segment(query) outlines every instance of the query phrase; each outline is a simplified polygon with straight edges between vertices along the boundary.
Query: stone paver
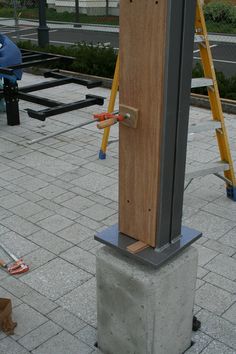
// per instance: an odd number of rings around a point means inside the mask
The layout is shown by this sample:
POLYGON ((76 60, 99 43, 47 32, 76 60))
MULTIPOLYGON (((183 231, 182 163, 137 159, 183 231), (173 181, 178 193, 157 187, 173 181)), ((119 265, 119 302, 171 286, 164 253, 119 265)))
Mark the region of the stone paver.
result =
POLYGON ((99 205, 101 204, 97 204, 83 211, 80 213, 96 221, 101 221, 116 213, 116 211, 112 209, 105 206, 99 205))
POLYGON ((86 326, 86 323, 71 313, 64 309, 60 307, 58 307, 58 308, 51 312, 48 316, 50 319, 72 334, 76 333, 86 326))
POLYGON ((91 279, 79 287, 76 288, 66 295, 60 298, 57 302, 61 306, 71 312, 75 314, 84 321, 92 326, 96 326, 96 294, 95 279, 91 279))
POLYGON ((92 351, 91 347, 90 347, 81 341, 80 341, 70 334, 65 331, 63 331, 58 334, 41 345, 35 350, 33 350, 32 354, 63 354, 67 353, 74 354, 90 354, 92 351))
POLYGON ((45 296, 42 295, 35 291, 31 290, 29 293, 21 298, 23 302, 27 304, 42 314, 45 315, 47 314, 56 308, 57 308, 57 304, 54 302, 50 300, 45 296))
POLYGON ((52 252, 52 253, 59 254, 69 248, 73 246, 72 245, 71 243, 45 230, 40 230, 28 238, 30 240, 40 246, 52 252))
POLYGON ((96 257, 92 254, 80 248, 75 246, 76 247, 71 248, 65 252, 61 253, 62 254, 60 256, 64 259, 84 270, 95 275, 96 271, 96 257))
MULTIPOLYGON (((27 141, 58 130, 77 124, 79 119, 84 122, 90 120, 96 109, 104 111, 106 107, 92 107, 52 117, 42 124, 28 117, 23 110, 30 107, 36 109, 40 107, 28 102, 20 101, 21 126, 7 126, 5 114, 0 113, 0 240, 17 255, 22 256, 30 268, 29 272, 18 277, 11 277, 0 269, 0 297, 12 298, 13 308, 13 317, 18 323, 14 336, 8 337, 0 331, 0 354, 104 354, 94 347, 96 340, 96 298, 95 273, 95 254, 101 244, 94 240, 94 234, 117 221, 118 199, 118 144, 109 145, 106 161, 97 160, 102 134, 94 127, 90 126, 70 132, 34 145, 27 145, 27 141)), ((193 333, 193 345, 185 354, 236 354, 236 204, 226 198, 224 182, 215 176, 207 176, 192 181, 185 193, 183 223, 188 226, 203 231, 203 236, 195 245, 199 253, 199 263, 194 312, 202 322, 202 327, 197 333, 193 333)), ((197 166, 219 158, 215 138, 212 133, 202 133, 189 136, 187 165, 197 166)), ((67 103, 84 97, 88 90, 77 85, 67 85, 65 91, 64 86, 39 93, 57 101, 59 95, 67 103)), ((227 115, 226 123, 229 134, 233 158, 236 162, 236 121, 232 115, 227 115)), ((190 124, 199 124, 211 115, 207 110, 191 107, 190 124)), ((39 76, 25 74, 20 85, 34 84, 46 80, 39 76)), ((94 88, 91 93, 107 97, 111 94, 108 89, 94 88)), ((111 128, 111 139, 118 139, 118 126, 111 128)), ((0 257, 4 257, 1 251, 0 257)))
POLYGON ((20 304, 22 305, 16 307, 14 310, 14 319, 17 323, 17 326, 15 330, 15 334, 11 337, 17 340, 22 337, 24 336, 44 323, 47 322, 47 318, 42 315, 27 305, 25 304, 20 304))
POLYGON ((0 241, 9 249, 14 253, 18 256, 18 254, 22 256, 28 254, 33 251, 34 251, 39 248, 38 247, 37 245, 23 237, 14 232, 7 232, 7 233, 0 235, 0 241))
POLYGON ((85 327, 76 334, 76 335, 79 339, 87 344, 93 348, 97 340, 97 336, 95 328, 92 327, 88 325, 85 327))
POLYGON ((220 315, 230 306, 231 306, 236 299, 235 295, 233 295, 229 293, 210 284, 205 284, 199 288, 196 292, 196 296, 195 301, 197 305, 210 311, 220 315))
POLYGON ((39 226, 49 231, 50 232, 57 232, 73 224, 73 222, 67 218, 60 215, 53 215, 37 223, 38 225, 39 226))
POLYGON ((71 242, 75 244, 77 244, 89 238, 90 239, 92 239, 94 234, 94 232, 88 228, 86 227, 85 227, 77 222, 71 226, 57 233, 58 235, 66 240, 71 242))
POLYGON ((216 273, 220 275, 224 276, 229 279, 235 281, 236 279, 236 264, 233 258, 225 255, 220 254, 217 256, 211 261, 206 265, 206 269, 207 269, 216 273))
POLYGON ((34 251, 26 255, 24 258, 25 263, 29 265, 31 271, 48 262, 54 258, 55 258, 55 254, 52 253, 42 248, 39 248, 34 251))
POLYGON ((2 220, 1 221, 2 224, 7 227, 11 230, 21 235, 22 236, 26 236, 26 237, 39 230, 39 227, 24 219, 23 218, 16 215, 15 216, 11 216, 2 220))
POLYGON ((114 179, 105 176, 101 174, 95 173, 90 173, 86 176, 85 176, 78 178, 79 179, 73 181, 73 183, 85 189, 93 192, 97 192, 100 191, 106 187, 107 187, 114 184, 114 179))
POLYGON ((222 343, 221 343, 217 341, 212 341, 202 352, 202 354, 236 354, 236 351, 230 348, 222 343))
POLYGON ((30 286, 41 294, 47 297, 52 300, 56 300, 71 290, 85 282, 90 278, 91 278, 91 274, 87 273, 84 271, 75 267, 75 266, 59 258, 54 260, 53 260, 33 271, 21 277, 21 280, 30 286))
POLYGON ((236 324, 236 301, 223 315, 224 318, 235 324, 236 324))
POLYGON ((5 354, 29 354, 30 352, 23 347, 12 339, 13 338, 8 337, 1 340, 0 341, 0 353, 5 354))
POLYGON ((201 320, 202 326, 202 331, 208 335, 209 336, 223 343, 236 351, 236 329, 235 325, 234 325, 228 321, 212 313, 203 310, 198 314, 198 318, 201 320))
POLYGON ((19 340, 19 343, 24 347, 30 351, 36 348, 51 338, 62 331, 62 328, 57 325, 53 322, 49 321, 44 324, 38 327, 34 330, 29 333, 19 340))

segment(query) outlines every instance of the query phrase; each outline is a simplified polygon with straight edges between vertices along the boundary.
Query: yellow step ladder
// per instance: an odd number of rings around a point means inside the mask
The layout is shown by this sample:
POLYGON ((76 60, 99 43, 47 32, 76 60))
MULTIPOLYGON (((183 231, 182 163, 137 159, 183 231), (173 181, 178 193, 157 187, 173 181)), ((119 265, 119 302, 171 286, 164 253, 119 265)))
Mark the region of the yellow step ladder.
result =
MULTIPOLYGON (((236 202, 236 180, 234 170, 233 163, 229 146, 228 137, 225 125, 224 118, 214 66, 210 47, 204 15, 200 0, 197 0, 195 27, 195 43, 197 43, 199 47, 200 55, 204 73, 204 78, 200 78, 192 79, 192 88, 207 87, 213 120, 204 124, 200 128, 206 131, 209 127, 215 129, 220 155, 220 161, 209 164, 204 169, 193 169, 186 172, 186 179, 191 180, 197 177, 202 177, 210 174, 214 174, 223 179, 226 183, 227 196, 236 202), (223 172, 224 176, 219 175, 223 172)), ((113 112, 116 98, 119 87, 119 55, 118 55, 111 93, 108 110, 109 113, 113 112)), ((106 127, 104 131, 101 148, 99 155, 99 159, 105 159, 108 143, 110 131, 110 127, 106 127)), ((199 133, 199 127, 194 127, 195 131, 199 133)))

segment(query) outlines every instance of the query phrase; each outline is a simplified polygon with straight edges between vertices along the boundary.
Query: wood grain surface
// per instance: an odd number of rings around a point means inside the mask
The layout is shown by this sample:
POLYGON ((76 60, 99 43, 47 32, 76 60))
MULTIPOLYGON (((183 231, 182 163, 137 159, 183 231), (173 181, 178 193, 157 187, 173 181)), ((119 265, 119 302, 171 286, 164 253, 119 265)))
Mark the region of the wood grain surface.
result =
POLYGON ((158 218, 159 176, 162 117, 164 98, 164 84, 166 37, 167 15, 167 0, 120 0, 120 7, 120 104, 130 106, 139 110, 138 128, 134 129, 120 125, 120 138, 119 151, 120 155, 119 178, 119 228, 121 232, 143 242, 155 247, 158 218))

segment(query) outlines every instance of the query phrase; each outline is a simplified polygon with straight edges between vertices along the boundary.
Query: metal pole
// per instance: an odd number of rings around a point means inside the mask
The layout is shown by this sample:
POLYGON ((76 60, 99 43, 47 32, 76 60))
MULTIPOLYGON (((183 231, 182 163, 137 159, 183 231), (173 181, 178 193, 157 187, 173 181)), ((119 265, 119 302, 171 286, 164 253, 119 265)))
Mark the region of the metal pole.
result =
POLYGON ((43 141, 47 139, 52 138, 61 134, 71 131, 96 122, 96 120, 92 120, 94 121, 85 122, 87 123, 82 123, 73 127, 68 128, 51 134, 45 136, 37 139, 32 140, 28 142, 28 145, 30 145, 43 141))
POLYGON ((38 37, 38 43, 40 47, 44 47, 48 45, 49 45, 49 27, 47 26, 46 15, 46 0, 40 0, 39 3, 39 18, 38 37))
MULTIPOLYGON (((88 125, 98 122, 99 122, 99 119, 94 119, 94 120, 76 125, 72 127, 64 129, 54 133, 47 135, 43 137, 32 140, 28 142, 28 145, 31 145, 45 140, 62 134, 76 129, 81 128, 88 125)), ((113 114, 115 115, 119 113, 119 111, 114 111, 113 114)))
POLYGON ((81 27, 80 23, 78 22, 80 22, 80 18, 79 5, 79 0, 75 0, 75 20, 76 24, 74 24, 74 27, 81 27))
POLYGON ((106 0, 106 16, 109 16, 109 0, 106 0))
POLYGON ((18 42, 20 38, 19 37, 19 21, 17 11, 17 0, 13 0, 14 12, 14 19, 16 31, 17 40, 18 42))

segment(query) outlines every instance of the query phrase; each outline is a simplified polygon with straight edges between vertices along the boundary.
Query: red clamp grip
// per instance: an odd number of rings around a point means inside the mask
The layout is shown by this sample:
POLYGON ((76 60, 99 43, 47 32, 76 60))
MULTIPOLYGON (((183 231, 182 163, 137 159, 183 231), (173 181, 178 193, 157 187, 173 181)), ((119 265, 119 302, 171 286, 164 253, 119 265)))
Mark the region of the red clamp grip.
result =
POLYGON ((94 115, 94 119, 100 122, 104 121, 105 120, 110 119, 114 117, 115 116, 111 113, 103 112, 105 113, 95 114, 94 115))
POLYGON ((126 118, 123 116, 118 114, 106 113, 103 113, 99 114, 95 114, 94 117, 99 122, 97 125, 98 129, 102 129, 107 128, 115 124, 124 120, 126 118))

